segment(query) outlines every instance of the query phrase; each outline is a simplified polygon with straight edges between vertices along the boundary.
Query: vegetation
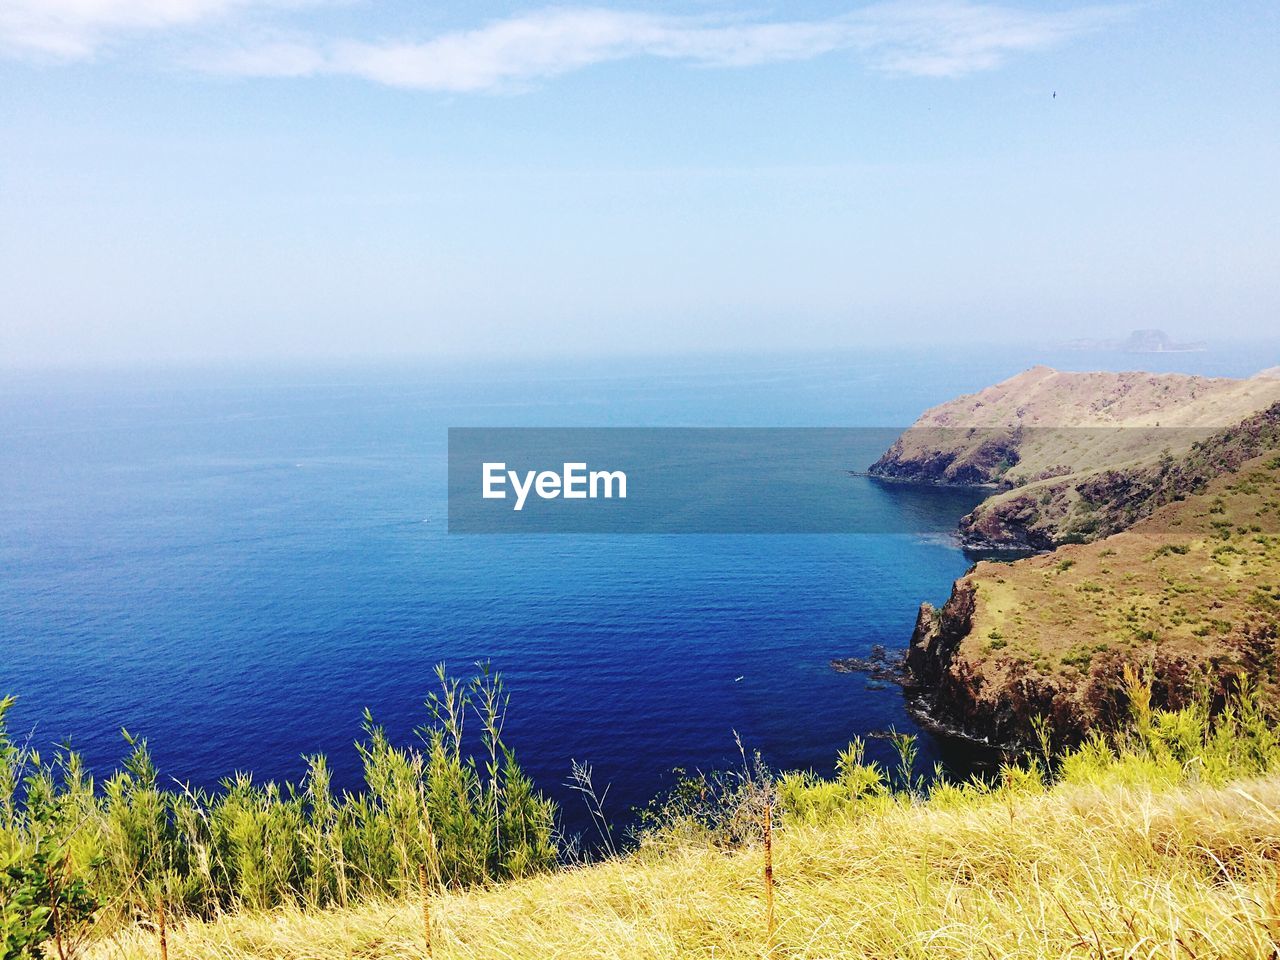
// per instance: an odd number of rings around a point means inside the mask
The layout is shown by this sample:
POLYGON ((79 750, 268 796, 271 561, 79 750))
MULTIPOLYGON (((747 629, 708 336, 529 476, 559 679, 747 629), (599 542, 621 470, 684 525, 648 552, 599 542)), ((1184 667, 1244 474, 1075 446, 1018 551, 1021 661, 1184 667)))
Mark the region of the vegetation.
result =
POLYGON ((139 742, 129 768, 95 792, 69 755, 59 764, 42 764, 4 738, 4 857, 27 864, 3 882, 6 958, 33 956, 41 936, 59 937, 51 952, 119 957, 322 958, 432 956, 443 957, 868 957, 873 958, 1280 957, 1280 739, 1257 691, 1243 677, 1220 710, 1206 698, 1175 711, 1153 709, 1151 685, 1132 667, 1124 676, 1130 727, 1055 757, 1047 744, 989 781, 923 783, 914 769, 914 740, 900 735, 896 772, 867 762, 857 741, 841 756, 830 780, 807 773, 771 774, 757 756, 732 773, 689 778, 650 811, 637 848, 594 865, 552 868, 551 808, 529 788, 499 744, 465 760, 451 718, 478 707, 482 728, 500 732, 501 681, 485 673, 468 687, 443 680, 423 754, 391 747, 371 724, 363 743, 368 791, 330 801, 320 764, 299 789, 260 787, 240 778, 215 798, 160 788, 139 742), (52 922, 52 906, 74 903, 61 922, 52 922), (24 767, 26 790, 11 789, 24 767))
POLYGON ((324 756, 310 756, 302 784, 255 783, 249 774, 237 774, 214 793, 163 784, 144 741, 126 736, 133 750, 120 771, 98 786, 73 751, 61 750, 50 760, 12 742, 4 723, 14 699, 0 700, 0 919, 5 959, 36 955, 41 944, 51 944, 62 960, 73 954, 91 927, 103 930, 134 922, 161 925, 164 917, 211 917, 227 912, 303 905, 313 909, 449 886, 454 888, 527 875, 556 862, 554 805, 536 791, 501 736, 508 699, 500 676, 485 668, 467 685, 439 673, 441 689, 427 701, 431 721, 419 731, 422 747, 396 747, 367 714, 359 749, 366 789, 335 796, 324 756), (464 730, 469 719, 479 723, 477 735, 464 730))
POLYGON ((1280 447, 1280 381, 1272 370, 1244 380, 1141 373, 1070 373, 1038 367, 971 395, 963 396, 925 412, 871 469, 872 473, 899 479, 993 484, 1002 488, 959 522, 962 539, 971 546, 1047 549, 1066 544, 1092 542, 1123 530, 1171 502, 1201 492, 1213 478, 1247 460, 1280 447))
POLYGON ((1248 673, 1271 702, 1280 701, 1280 589, 1280 470, 1271 466, 1274 454, 1248 461, 1214 479, 1204 492, 1172 503, 1123 532, 1096 543, 1060 547, 1052 553, 1002 563, 982 561, 957 582, 952 603, 942 609, 965 632, 946 647, 944 688, 950 700, 939 714, 1003 738, 1029 740, 1031 718, 1050 716, 1056 736, 1076 742, 1092 728, 1124 719, 1115 709, 1125 663, 1149 665, 1159 706, 1181 706, 1206 684, 1221 698, 1235 673, 1248 673), (995 716, 1005 725, 997 734, 990 720, 995 716))
POLYGON ((1168 373, 1065 372, 1038 366, 973 394, 961 396, 925 411, 880 460, 873 472, 894 476, 1026 486, 1047 478, 1099 473, 1144 463, 1172 462, 1192 452, 1199 442, 1280 402, 1280 381, 1271 370, 1247 379, 1211 378, 1168 373))

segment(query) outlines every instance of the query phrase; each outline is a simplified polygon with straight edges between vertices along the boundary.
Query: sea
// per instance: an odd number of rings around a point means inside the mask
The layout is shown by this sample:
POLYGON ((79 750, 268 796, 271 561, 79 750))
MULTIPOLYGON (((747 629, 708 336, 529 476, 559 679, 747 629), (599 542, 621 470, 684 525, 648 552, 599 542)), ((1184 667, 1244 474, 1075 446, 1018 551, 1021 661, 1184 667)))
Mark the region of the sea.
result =
MULTIPOLYGON (((536 783, 561 803, 567 833, 589 824, 582 798, 566 785, 573 761, 589 764, 606 813, 622 826, 683 772, 730 768, 757 750, 770 767, 831 773, 839 749, 861 736, 873 761, 896 766, 889 730, 919 735, 919 772, 966 769, 975 752, 919 729, 895 686, 831 669, 830 660, 905 647, 921 600, 940 603, 972 561, 946 533, 566 534, 466 535, 447 531, 447 431, 455 427, 905 427, 926 408, 1043 362, 1065 369, 1141 369, 1242 376, 1280 362, 1277 346, 1243 345, 1197 353, 1138 356, 1026 346, 976 346, 773 356, 217 365, 3 372, 0 376, 0 693, 20 698, 9 716, 10 736, 45 753, 69 742, 102 779, 127 755, 124 731, 146 740, 166 781, 210 788, 239 770, 274 781, 299 780, 307 754, 326 753, 341 787, 359 787, 358 739, 365 709, 400 743, 415 743, 438 663, 464 679, 483 661, 502 674, 511 698, 504 736, 536 783)), ((838 500, 865 483, 866 456, 851 451, 847 470, 829 471, 829 495, 838 500)), ((930 502, 946 530, 968 507, 955 498, 930 502)))

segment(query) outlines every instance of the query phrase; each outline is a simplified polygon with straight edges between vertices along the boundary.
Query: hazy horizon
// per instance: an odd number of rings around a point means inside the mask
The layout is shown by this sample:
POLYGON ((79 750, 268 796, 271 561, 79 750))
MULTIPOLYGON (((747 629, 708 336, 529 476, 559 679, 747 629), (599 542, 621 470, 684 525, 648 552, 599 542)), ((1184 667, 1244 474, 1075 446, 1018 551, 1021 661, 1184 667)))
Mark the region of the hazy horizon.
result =
POLYGON ((17 368, 253 361, 798 353, 902 345, 1119 338, 1136 328, 1161 328, 1175 339, 1227 343, 1268 338, 1280 304, 1280 118, 1277 8, 1243 1, 1196 9, 1169 3, 799 2, 776 8, 703 0, 565 6, 305 0, 11 0, 0 14, 0 367, 17 368))
POLYGON ((890 364, 911 363, 944 353, 953 367, 962 369, 978 357, 993 357, 1004 363, 1003 379, 1042 364, 1064 371, 1171 373, 1203 376, 1248 377, 1280 366, 1280 336, 1212 340, 1204 350, 1164 352, 1130 352, 1114 348, 1080 349, 1061 342, 1016 340, 990 341, 946 340, 871 344, 822 348, 726 349, 713 350, 555 351, 424 353, 337 353, 328 355, 158 356, 26 363, 0 359, 0 370, 14 389, 42 384, 91 389, 96 385, 129 385, 144 389, 167 385, 213 387, 241 381, 286 384, 312 383, 336 376, 338 381, 407 377, 406 383, 424 376, 449 380, 480 374, 544 379, 625 380, 672 374, 695 376, 727 374, 736 375, 837 367, 879 358, 890 364))

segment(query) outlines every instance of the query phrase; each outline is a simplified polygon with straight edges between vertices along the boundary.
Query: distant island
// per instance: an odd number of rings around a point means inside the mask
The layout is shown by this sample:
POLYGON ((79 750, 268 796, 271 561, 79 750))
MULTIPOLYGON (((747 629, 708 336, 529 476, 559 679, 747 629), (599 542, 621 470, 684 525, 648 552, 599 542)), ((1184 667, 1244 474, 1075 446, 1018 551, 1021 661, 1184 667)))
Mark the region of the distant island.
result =
POLYGON ((1204 341, 1186 342, 1177 342, 1161 329, 1136 329, 1123 340, 1082 338, 1066 342, 1063 346, 1069 349, 1086 351, 1105 351, 1140 354, 1201 352, 1207 349, 1207 345, 1204 341))

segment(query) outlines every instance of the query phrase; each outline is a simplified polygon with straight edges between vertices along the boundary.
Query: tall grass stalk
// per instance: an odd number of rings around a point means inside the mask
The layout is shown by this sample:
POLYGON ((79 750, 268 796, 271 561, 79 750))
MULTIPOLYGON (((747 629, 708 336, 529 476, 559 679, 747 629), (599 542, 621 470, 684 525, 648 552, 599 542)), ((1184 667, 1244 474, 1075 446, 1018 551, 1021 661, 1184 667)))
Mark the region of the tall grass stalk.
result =
POLYGON ((165 907, 163 897, 157 900, 156 911, 156 922, 160 960, 168 960, 168 950, 167 927, 165 907))
POLYGON ((766 924, 765 957, 772 956, 776 927, 774 900, 773 828, 772 802, 766 802, 763 822, 764 886, 766 910, 766 924))
POLYGON ((429 958, 432 954, 431 911, 430 896, 426 864, 419 864, 419 886, 421 903, 424 950, 425 956, 429 958))

